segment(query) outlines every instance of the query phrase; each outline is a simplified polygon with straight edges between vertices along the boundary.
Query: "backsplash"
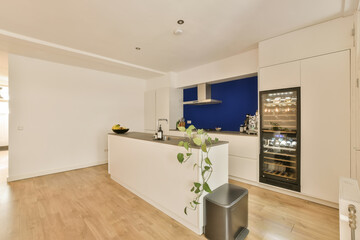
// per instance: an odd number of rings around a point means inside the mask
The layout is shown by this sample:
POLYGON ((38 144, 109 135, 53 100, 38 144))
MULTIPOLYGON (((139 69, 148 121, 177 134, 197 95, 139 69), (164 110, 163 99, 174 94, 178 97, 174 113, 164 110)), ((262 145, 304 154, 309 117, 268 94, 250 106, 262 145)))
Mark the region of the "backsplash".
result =
MULTIPOLYGON (((212 129, 216 127, 221 127, 223 131, 239 131, 239 127, 244 121, 247 113, 254 115, 258 107, 258 94, 257 77, 248 78, 215 84, 212 84, 212 90, 211 95, 213 99, 222 100, 222 104, 206 105, 184 105, 184 117, 186 120, 191 120, 193 125, 197 128, 212 129)), ((197 100, 197 87, 184 89, 184 101, 197 100)))

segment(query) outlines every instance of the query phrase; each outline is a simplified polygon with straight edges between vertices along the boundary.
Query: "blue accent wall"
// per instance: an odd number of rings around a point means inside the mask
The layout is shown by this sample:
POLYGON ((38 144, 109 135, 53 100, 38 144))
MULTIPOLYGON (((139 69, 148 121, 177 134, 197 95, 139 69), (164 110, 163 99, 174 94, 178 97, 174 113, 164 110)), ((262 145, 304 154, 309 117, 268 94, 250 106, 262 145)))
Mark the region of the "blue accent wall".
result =
MULTIPOLYGON (((191 120, 193 125, 197 128, 213 129, 216 127, 221 127, 223 131, 239 131, 240 124, 243 124, 247 113, 254 115, 258 107, 258 94, 257 77, 248 78, 221 83, 212 84, 212 90, 211 95, 213 99, 222 100, 222 104, 204 105, 184 105, 184 117, 186 121, 191 120)), ((197 100, 197 87, 184 89, 184 96, 183 94, 184 101, 197 100)))

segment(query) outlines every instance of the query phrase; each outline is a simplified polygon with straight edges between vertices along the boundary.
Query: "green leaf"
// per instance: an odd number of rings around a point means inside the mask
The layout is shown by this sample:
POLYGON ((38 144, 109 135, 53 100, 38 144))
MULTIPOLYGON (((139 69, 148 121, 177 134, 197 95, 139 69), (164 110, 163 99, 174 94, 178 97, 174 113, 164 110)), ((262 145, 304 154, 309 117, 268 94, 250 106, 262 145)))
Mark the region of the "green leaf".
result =
POLYGON ((198 187, 195 191, 196 194, 200 192, 200 189, 198 187))
POLYGON ((192 193, 195 189, 195 187, 192 187, 191 190, 192 193))
POLYGON ((194 125, 190 125, 187 130, 191 130, 191 131, 195 129, 195 126, 194 125))
POLYGON ((178 130, 182 132, 185 132, 186 128, 185 130, 185 127, 178 127, 178 130))
POLYGON ((203 189, 207 192, 211 193, 212 192, 207 182, 206 181, 203 185, 203 189))
POLYGON ((197 133, 199 134, 203 134, 204 132, 204 130, 202 129, 198 129, 197 133))
POLYGON ((184 146, 187 151, 189 148, 189 143, 188 142, 184 142, 184 146))
POLYGON ((184 210, 185 215, 187 215, 187 207, 185 207, 184 210))
POLYGON ((201 148, 203 152, 207 152, 207 147, 205 143, 201 145, 201 148))
POLYGON ((195 128, 195 126, 194 125, 190 125, 186 130, 187 135, 190 137, 191 137, 192 133, 192 132, 195 128))
POLYGON ((178 146, 183 146, 184 144, 183 140, 182 142, 181 140, 178 144, 178 146))
POLYGON ((183 153, 178 153, 177 156, 178 161, 181 163, 183 163, 184 159, 184 157, 183 153))
POLYGON ((217 138, 215 138, 215 142, 218 142, 220 140, 217 138))
POLYGON ((208 137, 207 141, 211 144, 212 142, 211 137, 208 137))
POLYGON ((212 165, 212 164, 209 158, 207 157, 206 156, 205 161, 208 165, 212 165))
POLYGON ((197 205, 201 204, 200 203, 194 200, 193 203, 197 205))
POLYGON ((193 171, 197 165, 197 163, 194 163, 193 167, 193 171))
POLYGON ((202 142, 200 138, 198 137, 197 137, 193 139, 193 141, 197 146, 201 146, 202 142))
POLYGON ((202 185, 200 183, 196 182, 194 182, 194 186, 197 188, 198 188, 202 185))
POLYGON ((204 167, 207 172, 210 168, 209 166, 208 166, 206 166, 204 167))
POLYGON ((189 158, 192 154, 193 153, 186 153, 186 154, 189 158))
POLYGON ((190 136, 191 138, 192 132, 192 130, 188 130, 190 129, 186 130, 186 132, 189 138, 190 136))

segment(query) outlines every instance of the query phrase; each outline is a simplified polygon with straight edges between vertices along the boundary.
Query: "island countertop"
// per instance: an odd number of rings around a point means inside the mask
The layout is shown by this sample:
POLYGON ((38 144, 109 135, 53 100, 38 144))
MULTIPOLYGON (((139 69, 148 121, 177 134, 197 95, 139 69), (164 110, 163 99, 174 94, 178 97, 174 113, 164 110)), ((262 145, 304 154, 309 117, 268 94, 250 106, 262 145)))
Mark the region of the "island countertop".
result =
MULTIPOLYGON (((173 145, 177 146, 180 141, 188 141, 189 139, 185 137, 173 136, 165 135, 169 139, 167 140, 158 140, 154 139, 154 134, 147 133, 141 132, 128 132, 124 134, 121 134, 109 133, 109 135, 113 135, 121 137, 131 138, 140 140, 149 141, 156 143, 173 145)), ((212 146, 216 146, 225 144, 229 144, 228 143, 227 141, 217 141, 219 142, 214 142, 213 141, 212 146)), ((192 144, 192 148, 200 148, 200 147, 194 144, 192 144)))

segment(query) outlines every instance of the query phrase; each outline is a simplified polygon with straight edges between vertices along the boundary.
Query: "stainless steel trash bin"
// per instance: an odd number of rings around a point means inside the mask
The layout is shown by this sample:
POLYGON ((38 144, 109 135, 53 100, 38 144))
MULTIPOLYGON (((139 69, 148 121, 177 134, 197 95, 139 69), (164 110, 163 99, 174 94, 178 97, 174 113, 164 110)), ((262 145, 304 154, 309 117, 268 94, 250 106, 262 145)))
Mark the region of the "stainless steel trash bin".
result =
POLYGON ((205 232, 205 237, 211 240, 235 240, 245 239, 249 232, 247 228, 248 224, 248 190, 231 184, 224 184, 209 194, 205 196, 204 206, 205 232))

